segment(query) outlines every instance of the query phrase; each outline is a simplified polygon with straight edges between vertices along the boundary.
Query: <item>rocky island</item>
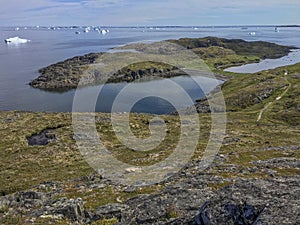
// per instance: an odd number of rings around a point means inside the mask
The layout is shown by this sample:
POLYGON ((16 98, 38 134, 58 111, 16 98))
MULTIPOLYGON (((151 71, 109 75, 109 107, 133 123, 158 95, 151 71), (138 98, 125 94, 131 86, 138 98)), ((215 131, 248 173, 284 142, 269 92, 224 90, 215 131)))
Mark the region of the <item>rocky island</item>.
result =
MULTIPOLYGON (((72 115, 68 113, 54 113, 7 111, 0 112, 1 133, 3 137, 0 142, 0 180, 0 224, 98 224, 103 225, 122 224, 180 224, 199 225, 240 224, 244 225, 257 224, 298 224, 300 216, 299 196, 300 168, 300 132, 300 64, 296 64, 253 74, 230 74, 231 79, 221 85, 227 108, 227 130, 220 150, 209 167, 203 170, 199 166, 208 141, 211 124, 211 119, 205 98, 196 104, 201 127, 200 137, 195 154, 182 170, 162 182, 148 186, 129 186, 117 184, 106 178, 105 174, 95 173, 86 162, 77 147, 72 128, 72 115)), ((220 69, 232 64, 238 64, 250 62, 266 57, 279 57, 288 53, 291 47, 279 46, 267 43, 249 43, 241 41, 212 38, 178 40, 182 45, 202 55, 209 66, 214 66, 216 71, 223 73, 220 69)), ((180 118, 175 115, 162 115, 166 125, 167 134, 163 142, 156 148, 147 152, 137 152, 121 144, 114 132, 109 114, 95 113, 96 128, 104 144, 116 158, 133 166, 142 166, 151 165, 164 159, 170 155, 179 138, 180 128, 180 118)), ((33 87, 44 88, 69 87, 64 85, 73 78, 74 85, 68 88, 75 88, 76 77, 80 68, 74 69, 75 64, 84 66, 95 62, 98 54, 91 54, 83 57, 76 57, 64 63, 59 63, 46 68, 33 87), (55 86, 59 76, 60 86, 55 86), (67 72, 71 67, 74 73, 67 72)), ((136 137, 146 138, 150 135, 149 122, 155 115, 146 114, 130 114, 130 127, 136 137)), ((162 69, 150 63, 150 76, 162 69)), ((145 44, 134 44, 137 50, 141 52, 145 44)), ((117 79, 131 81, 121 74, 117 79)), ((139 65, 135 64, 128 70, 135 71, 139 65)), ((181 68, 168 68, 170 72, 181 68)), ((132 45, 123 48, 133 49, 132 45)), ((169 65, 162 64, 163 69, 169 65)))

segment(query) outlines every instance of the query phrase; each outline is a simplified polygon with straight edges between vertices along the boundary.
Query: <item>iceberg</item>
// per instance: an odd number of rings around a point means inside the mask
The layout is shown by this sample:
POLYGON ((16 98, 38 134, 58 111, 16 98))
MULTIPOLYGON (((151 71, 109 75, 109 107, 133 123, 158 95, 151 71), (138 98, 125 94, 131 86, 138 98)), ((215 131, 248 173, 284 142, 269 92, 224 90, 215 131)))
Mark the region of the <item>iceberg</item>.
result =
POLYGON ((26 43, 30 42, 30 40, 24 39, 22 39, 18 37, 15 37, 11 38, 5 39, 5 43, 10 44, 19 44, 26 43))
POLYGON ((84 33, 89 33, 89 32, 91 29, 91 27, 87 27, 84 29, 84 33))
POLYGON ((101 29, 101 34, 104 34, 102 35, 109 33, 109 30, 107 30, 103 29, 102 31, 101 29))

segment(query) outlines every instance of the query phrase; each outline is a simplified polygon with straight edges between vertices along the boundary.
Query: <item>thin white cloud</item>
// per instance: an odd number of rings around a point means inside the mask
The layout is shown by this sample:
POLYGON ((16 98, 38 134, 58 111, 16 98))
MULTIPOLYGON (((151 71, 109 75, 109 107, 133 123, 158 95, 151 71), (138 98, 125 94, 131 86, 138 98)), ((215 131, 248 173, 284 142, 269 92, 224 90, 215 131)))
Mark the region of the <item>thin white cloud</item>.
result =
POLYGON ((1 5, 0 12, 0 25, 23 24, 33 25, 37 23, 47 25, 51 24, 56 25, 90 24, 95 25, 100 24, 109 25, 160 24, 190 24, 194 22, 200 24, 227 22, 233 22, 250 23, 264 20, 263 13, 270 15, 275 22, 283 18, 276 18, 276 10, 286 10, 284 21, 300 23, 294 12, 300 9, 300 0, 288 0, 284 1, 280 0, 230 0, 226 1, 216 0, 183 0, 154 0, 150 1, 132 0, 85 0, 76 2, 74 1, 69 2, 50 0, 12 0, 8 1, 0 0, 1 5), (253 14, 257 14, 255 19, 253 14))

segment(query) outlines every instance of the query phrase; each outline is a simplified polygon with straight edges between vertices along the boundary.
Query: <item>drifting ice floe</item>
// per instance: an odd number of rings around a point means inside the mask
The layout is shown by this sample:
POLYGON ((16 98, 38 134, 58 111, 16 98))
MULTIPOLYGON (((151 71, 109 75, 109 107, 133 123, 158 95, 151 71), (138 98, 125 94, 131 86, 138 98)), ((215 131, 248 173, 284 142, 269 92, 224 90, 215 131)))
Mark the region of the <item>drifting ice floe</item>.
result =
POLYGON ((26 43, 30 42, 30 40, 24 39, 22 39, 18 37, 15 37, 11 38, 5 39, 5 42, 8 44, 17 44, 26 43))

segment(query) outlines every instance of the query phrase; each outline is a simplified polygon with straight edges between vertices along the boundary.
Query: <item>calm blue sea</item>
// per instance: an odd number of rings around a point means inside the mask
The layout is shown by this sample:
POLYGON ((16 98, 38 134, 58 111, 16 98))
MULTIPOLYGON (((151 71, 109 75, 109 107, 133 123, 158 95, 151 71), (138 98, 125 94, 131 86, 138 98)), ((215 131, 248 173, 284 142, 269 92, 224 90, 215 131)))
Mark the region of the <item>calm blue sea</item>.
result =
MULTIPOLYGON (((285 45, 295 46, 300 48, 300 28, 280 28, 280 32, 274 32, 274 27, 250 27, 247 29, 239 27, 200 27, 196 28, 190 27, 130 28, 107 28, 111 31, 107 35, 102 35, 93 30, 88 33, 83 32, 84 28, 63 28, 54 30, 46 28, 28 27, 27 29, 21 26, 19 30, 15 30, 16 27, 0 27, 0 110, 54 111, 58 111, 67 112, 72 110, 73 97, 75 92, 74 90, 62 93, 47 92, 32 88, 27 84, 33 79, 37 77, 39 69, 67 58, 92 52, 99 52, 106 51, 113 47, 134 42, 163 40, 170 39, 176 39, 186 37, 197 37, 214 36, 228 38, 238 38, 250 41, 262 40, 285 45), (29 43, 16 45, 7 45, 3 40, 16 36, 31 40, 29 43), (255 36, 249 35, 249 32, 256 32, 255 36), (79 30, 81 34, 74 34, 79 30)), ((167 113, 175 109, 165 100, 154 98, 146 98, 135 105, 132 111, 138 112, 159 113, 167 113)), ((201 90, 193 81, 186 77, 171 78, 180 85, 185 84, 185 88, 187 92, 193 100, 203 97, 204 93, 209 91, 215 87, 216 83, 206 78, 199 78, 206 88, 201 90)), ((98 101, 94 110, 102 112, 109 112, 113 101, 119 91, 127 84, 110 84, 105 87, 103 96, 98 101)), ((157 80, 148 82, 148 88, 153 89, 154 94, 162 90, 164 80, 157 80)), ((97 86, 84 88, 82 91, 88 95, 97 91, 97 86)), ((169 95, 176 95, 176 90, 170 90, 169 95)), ((144 84, 140 87, 144 88, 144 84)), ((186 107, 183 103, 182 107, 186 107)))

